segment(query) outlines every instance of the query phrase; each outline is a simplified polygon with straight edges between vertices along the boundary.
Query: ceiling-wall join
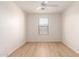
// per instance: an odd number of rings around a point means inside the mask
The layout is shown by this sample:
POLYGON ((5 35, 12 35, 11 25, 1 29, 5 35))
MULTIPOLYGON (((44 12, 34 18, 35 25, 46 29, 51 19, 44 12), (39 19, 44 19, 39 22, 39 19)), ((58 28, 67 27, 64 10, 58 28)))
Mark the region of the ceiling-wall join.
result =
POLYGON ((70 1, 48 1, 44 7, 44 2, 40 1, 16 1, 15 3, 22 9, 26 12, 29 13, 62 13, 62 11, 66 9, 69 5, 71 5, 72 2, 70 1), (43 8, 44 8, 44 9, 43 10, 43 8))

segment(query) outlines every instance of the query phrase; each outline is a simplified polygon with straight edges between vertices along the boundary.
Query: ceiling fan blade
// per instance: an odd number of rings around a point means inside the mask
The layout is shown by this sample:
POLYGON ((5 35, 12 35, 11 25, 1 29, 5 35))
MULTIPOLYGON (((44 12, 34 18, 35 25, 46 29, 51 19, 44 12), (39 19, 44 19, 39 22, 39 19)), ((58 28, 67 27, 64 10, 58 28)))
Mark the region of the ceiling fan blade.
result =
POLYGON ((43 1, 41 4, 41 7, 37 8, 43 10, 44 10, 48 7, 57 7, 59 5, 55 4, 48 4, 48 2, 47 1, 43 1))
POLYGON ((56 4, 50 4, 52 5, 48 4, 47 7, 58 7, 58 5, 56 4))
POLYGON ((48 1, 42 1, 41 6, 44 7, 57 7, 59 5, 55 4, 49 4, 48 1))

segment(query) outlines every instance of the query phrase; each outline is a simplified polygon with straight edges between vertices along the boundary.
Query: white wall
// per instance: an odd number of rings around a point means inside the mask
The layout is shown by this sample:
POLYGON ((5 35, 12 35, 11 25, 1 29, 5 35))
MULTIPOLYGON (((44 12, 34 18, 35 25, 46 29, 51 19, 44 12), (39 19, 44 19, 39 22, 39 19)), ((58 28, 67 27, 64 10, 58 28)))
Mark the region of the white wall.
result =
POLYGON ((79 2, 76 2, 74 3, 64 12, 63 17, 63 25, 62 23, 63 27, 63 43, 70 47, 72 49, 76 52, 79 53, 79 2))
POLYGON ((62 22, 61 18, 61 14, 28 14, 28 22, 27 20, 28 24, 27 28, 28 26, 27 30, 28 28, 27 34, 28 32, 28 37, 27 42, 48 42, 61 41, 61 20, 62 22), (38 22, 40 17, 48 17, 49 21, 49 35, 39 35, 38 32, 38 22))
POLYGON ((24 27, 25 24, 24 15, 20 8, 15 5, 14 3, 10 2, 0 2, 0 56, 7 56, 20 46, 25 42, 26 42, 24 37, 25 35, 24 31, 25 33, 25 25, 24 27))

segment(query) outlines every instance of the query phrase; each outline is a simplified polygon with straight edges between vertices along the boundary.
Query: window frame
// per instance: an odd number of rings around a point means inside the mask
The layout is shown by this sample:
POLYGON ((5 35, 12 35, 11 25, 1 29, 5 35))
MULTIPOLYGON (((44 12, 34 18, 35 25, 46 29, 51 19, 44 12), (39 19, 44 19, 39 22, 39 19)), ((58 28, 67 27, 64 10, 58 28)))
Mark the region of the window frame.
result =
POLYGON ((39 17, 38 24, 38 31, 39 35, 44 35, 48 35, 49 33, 49 18, 47 17, 39 17), (40 26, 40 24, 39 23, 41 18, 47 18, 48 20, 48 25, 46 26, 40 26), (40 27, 47 27, 47 33, 45 34, 43 33, 41 34, 40 29, 40 27))

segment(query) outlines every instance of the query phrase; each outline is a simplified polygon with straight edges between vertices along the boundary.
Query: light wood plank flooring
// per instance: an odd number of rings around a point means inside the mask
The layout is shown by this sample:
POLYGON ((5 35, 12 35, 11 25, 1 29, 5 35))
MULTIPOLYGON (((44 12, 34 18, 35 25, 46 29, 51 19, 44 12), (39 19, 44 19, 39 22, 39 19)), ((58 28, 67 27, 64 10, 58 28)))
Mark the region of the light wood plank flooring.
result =
POLYGON ((74 52, 62 43, 58 42, 56 43, 27 43, 18 49, 9 56, 10 57, 75 57, 79 56, 79 55, 74 52))

